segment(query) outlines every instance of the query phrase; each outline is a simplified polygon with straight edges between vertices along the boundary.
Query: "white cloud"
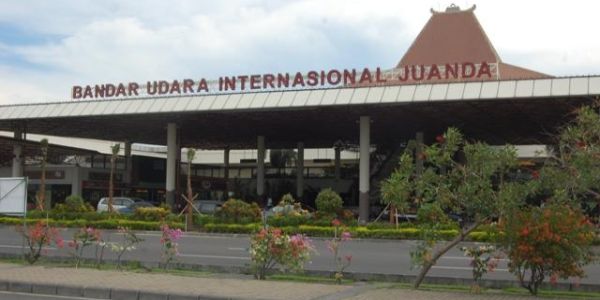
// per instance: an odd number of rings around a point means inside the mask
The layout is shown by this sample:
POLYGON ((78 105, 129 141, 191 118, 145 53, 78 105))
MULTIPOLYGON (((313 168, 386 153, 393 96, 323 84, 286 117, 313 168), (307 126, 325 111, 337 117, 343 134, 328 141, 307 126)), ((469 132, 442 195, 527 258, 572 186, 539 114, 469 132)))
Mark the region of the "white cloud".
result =
MULTIPOLYGON (((429 8, 444 10, 449 1, 341 1, 268 1, 264 0, 246 1, 142 1, 38 1, 0 2, 0 22, 40 36, 50 36, 45 42, 24 44, 0 44, 0 50, 42 68, 15 69, 15 65, 0 67, 0 103, 57 99, 68 99, 71 85, 110 82, 204 77, 213 78, 226 75, 315 69, 372 66, 393 67, 430 16, 429 8)), ((582 73, 596 73, 600 68, 600 39, 593 38, 594 18, 600 2, 588 1, 570 1, 567 5, 558 1, 457 1, 464 9, 477 2, 476 14, 504 61, 556 75, 582 73)))

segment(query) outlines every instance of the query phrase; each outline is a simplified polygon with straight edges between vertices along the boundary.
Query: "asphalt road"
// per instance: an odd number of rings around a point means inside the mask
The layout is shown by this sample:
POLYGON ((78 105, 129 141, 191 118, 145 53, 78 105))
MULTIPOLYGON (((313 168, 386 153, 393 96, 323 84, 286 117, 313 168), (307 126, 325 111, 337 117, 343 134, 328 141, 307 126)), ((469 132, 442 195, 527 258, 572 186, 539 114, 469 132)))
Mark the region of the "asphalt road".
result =
MULTIPOLYGON (((415 245, 415 241, 397 240, 352 240, 345 243, 341 251, 342 255, 352 255, 352 263, 347 271, 372 273, 414 275, 418 271, 411 269, 410 252, 415 245)), ((178 262, 227 266, 243 266, 250 263, 248 248, 249 244, 249 236, 243 236, 192 234, 185 234, 179 242, 178 262)), ((464 256, 460 250, 452 249, 438 261, 437 265, 432 268, 429 275, 465 278, 471 278, 470 258, 464 256)), ((137 235, 145 240, 137 249, 124 255, 123 260, 136 260, 144 262, 160 262, 160 232, 141 232, 137 235)), ((325 239, 313 239, 316 251, 312 257, 312 261, 305 269, 331 271, 335 269, 333 255, 329 252, 325 239)), ((3 225, 0 229, 0 253, 22 253, 22 237, 11 227, 3 225)), ((493 279, 515 279, 514 275, 510 274, 507 269, 507 260, 502 259, 495 272, 486 274, 484 278, 493 279)), ((581 283, 593 283, 598 284, 600 280, 600 264, 596 264, 585 267, 587 277, 580 280, 581 283)), ((70 248, 58 249, 51 247, 46 249, 48 256, 69 256, 70 248)), ((104 231, 104 235, 111 241, 121 241, 121 236, 114 231, 104 231)), ((62 229, 61 234, 66 241, 73 236, 74 229, 62 229)), ((110 259, 116 259, 114 252, 106 251, 105 258, 110 259)), ((88 257, 94 256, 92 247, 84 254, 88 257)))

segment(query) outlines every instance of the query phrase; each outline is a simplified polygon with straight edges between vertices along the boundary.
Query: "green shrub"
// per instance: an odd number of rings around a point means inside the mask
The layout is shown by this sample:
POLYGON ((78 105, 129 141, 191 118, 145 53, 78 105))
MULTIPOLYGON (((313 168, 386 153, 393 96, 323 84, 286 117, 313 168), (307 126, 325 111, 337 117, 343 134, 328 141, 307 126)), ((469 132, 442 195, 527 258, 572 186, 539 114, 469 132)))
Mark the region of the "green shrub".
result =
POLYGON ((214 224, 218 222, 219 221, 216 217, 212 215, 202 214, 198 214, 194 215, 194 223, 195 225, 199 225, 201 227, 205 226, 207 224, 214 224))
POLYGON ((283 195, 278 205, 282 206, 287 205, 295 205, 293 204, 297 202, 296 201, 290 193, 286 193, 288 194, 283 195))
POLYGON ((327 213, 331 213, 335 214, 342 209, 343 203, 342 198, 334 191, 330 188, 322 190, 317 196, 315 200, 317 210, 321 212, 327 213))
POLYGON ((243 233, 248 234, 252 233, 257 232, 262 228, 261 224, 254 223, 248 224, 217 224, 211 223, 213 224, 206 224, 203 228, 206 232, 227 233, 243 233))
POLYGON ((296 226, 303 225, 309 223, 310 219, 309 215, 275 215, 267 218, 267 223, 271 226, 275 227, 296 226))
POLYGON ((437 203, 426 203, 419 208, 417 212, 417 223, 422 224, 437 224, 435 225, 444 224, 448 224, 452 220, 448 217, 437 203))
MULTIPOLYGON (((125 227, 134 230, 159 230, 160 228, 161 222, 147 221, 139 221, 123 219, 115 219, 95 220, 93 221, 84 219, 66 220, 60 220, 41 218, 43 219, 30 219, 28 218, 24 220, 27 225, 34 224, 39 221, 45 222, 47 219, 50 226, 65 227, 89 227, 89 226, 102 229, 117 229, 120 227, 125 227)), ((22 218, 8 217, 0 217, 0 224, 17 225, 22 225, 24 221, 22 218)), ((172 228, 177 228, 184 229, 184 224, 180 222, 169 222, 168 225, 172 228)))
POLYGON ((87 202, 81 197, 77 195, 69 195, 65 200, 65 204, 59 203, 54 207, 53 211, 63 213, 67 212, 74 213, 93 212, 94 208, 87 202))
POLYGON ((164 221, 166 217, 170 214, 170 211, 165 208, 161 207, 138 207, 135 211, 132 217, 133 220, 150 221, 164 221))
POLYGON ((246 223, 257 222, 261 220, 261 210, 259 206, 255 203, 250 204, 238 199, 229 199, 222 205, 221 209, 216 212, 215 216, 223 221, 231 223, 246 223))

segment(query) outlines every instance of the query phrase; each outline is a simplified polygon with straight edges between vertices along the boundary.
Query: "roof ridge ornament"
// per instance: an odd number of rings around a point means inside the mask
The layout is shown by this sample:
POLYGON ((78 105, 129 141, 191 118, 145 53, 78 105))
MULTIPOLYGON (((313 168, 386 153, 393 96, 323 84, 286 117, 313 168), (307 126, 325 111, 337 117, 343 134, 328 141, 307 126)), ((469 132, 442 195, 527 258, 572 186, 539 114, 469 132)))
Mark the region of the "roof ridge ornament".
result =
POLYGON ((461 10, 459 6, 453 3, 444 10, 446 11, 437 11, 432 8, 431 7, 430 11, 432 14, 449 13, 467 12, 471 12, 475 10, 476 6, 475 4, 473 5, 469 8, 465 10, 461 10))

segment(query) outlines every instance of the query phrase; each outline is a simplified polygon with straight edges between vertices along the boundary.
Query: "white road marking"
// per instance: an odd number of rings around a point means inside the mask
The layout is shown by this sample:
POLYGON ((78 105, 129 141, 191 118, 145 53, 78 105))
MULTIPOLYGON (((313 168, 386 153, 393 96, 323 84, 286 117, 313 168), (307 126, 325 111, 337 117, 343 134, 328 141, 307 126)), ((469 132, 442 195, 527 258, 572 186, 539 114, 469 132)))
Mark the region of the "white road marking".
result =
POLYGON ((229 247, 226 249, 234 251, 245 251, 249 250, 247 248, 237 247, 229 247))
MULTIPOLYGON (((469 261, 473 258, 461 256, 443 256, 439 259, 444 259, 461 260, 469 260, 469 261)), ((501 261, 509 261, 508 259, 504 259, 503 260, 502 258, 497 260, 501 261)))
MULTIPOLYGON (((0 245, 0 248, 7 248, 22 249, 23 247, 24 246, 18 245, 0 245)), ((47 250, 55 250, 58 248, 52 247, 42 247, 42 249, 47 250)), ((26 246, 24 247, 26 248, 28 247, 26 246)))
MULTIPOLYGON (((474 268, 470 267, 462 267, 444 266, 432 266, 432 268, 439 269, 458 270, 465 270, 470 271, 474 268)), ((510 270, 506 269, 496 268, 498 269, 494 269, 494 272, 507 272, 510 270)))
POLYGON ((179 256, 184 257, 206 258, 223 259, 245 260, 249 260, 250 259, 249 257, 231 256, 208 255, 196 254, 179 254, 179 256))

